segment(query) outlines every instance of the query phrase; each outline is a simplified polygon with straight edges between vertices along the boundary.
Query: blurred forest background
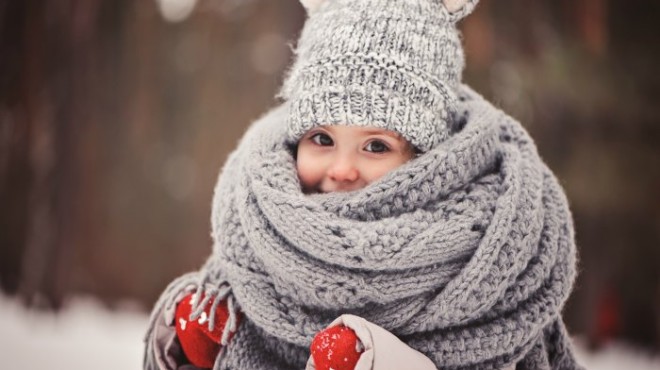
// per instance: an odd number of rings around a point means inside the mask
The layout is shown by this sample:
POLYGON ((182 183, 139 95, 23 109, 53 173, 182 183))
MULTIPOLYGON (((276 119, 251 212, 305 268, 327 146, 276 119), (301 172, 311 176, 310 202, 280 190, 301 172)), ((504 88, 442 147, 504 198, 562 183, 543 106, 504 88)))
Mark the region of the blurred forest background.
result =
MULTIPOLYGON (((112 308, 135 301, 147 312, 167 283, 179 274, 197 268, 210 253, 210 201, 218 170, 250 122, 277 103, 274 98, 306 14, 297 0, 1 0, 0 5, 0 282, 4 294, 19 297, 27 306, 58 310, 73 295, 93 295, 112 308)), ((584 335, 594 347, 616 337, 660 350, 660 41, 660 2, 652 0, 482 0, 476 12, 461 23, 468 61, 464 80, 523 123, 536 140, 539 150, 566 189, 575 216, 580 257, 580 275, 565 315, 572 333, 584 335)))

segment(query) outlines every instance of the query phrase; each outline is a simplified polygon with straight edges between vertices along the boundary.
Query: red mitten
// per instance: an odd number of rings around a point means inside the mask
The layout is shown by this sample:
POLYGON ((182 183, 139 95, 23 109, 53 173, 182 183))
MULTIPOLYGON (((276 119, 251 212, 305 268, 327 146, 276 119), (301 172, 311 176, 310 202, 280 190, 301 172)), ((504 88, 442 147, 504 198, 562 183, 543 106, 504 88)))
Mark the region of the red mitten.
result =
POLYGON ((355 367, 364 349, 355 332, 351 329, 343 325, 339 325, 325 329, 317 334, 313 340, 310 349, 316 370, 353 370, 355 367))
MULTIPOLYGON (((215 314, 215 323, 214 330, 210 331, 208 327, 208 320, 213 300, 211 299, 197 320, 190 321, 189 318, 192 311, 192 305, 191 300, 195 294, 190 294, 183 299, 177 306, 175 314, 175 319, 176 333, 184 353, 192 365, 201 368, 212 368, 216 358, 222 346, 220 345, 222 334, 229 317, 229 312, 226 300, 222 300, 218 305, 215 314)), ((240 320, 240 316, 237 316, 237 320, 240 320)), ((230 338, 234 334, 230 333, 230 338)), ((200 299, 204 299, 203 295, 200 299)))

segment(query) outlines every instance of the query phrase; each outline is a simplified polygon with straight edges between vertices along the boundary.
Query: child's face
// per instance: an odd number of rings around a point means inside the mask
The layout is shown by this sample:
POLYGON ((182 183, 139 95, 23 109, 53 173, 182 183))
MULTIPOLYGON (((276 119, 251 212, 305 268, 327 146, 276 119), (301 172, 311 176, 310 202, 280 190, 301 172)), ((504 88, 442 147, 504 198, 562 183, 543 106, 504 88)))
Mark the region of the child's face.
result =
POLYGON ((317 127, 307 132, 298 143, 297 154, 297 167, 298 175, 305 193, 344 191, 350 191, 362 188, 411 159, 414 154, 413 146, 398 134, 392 131, 377 128, 336 125, 317 127))

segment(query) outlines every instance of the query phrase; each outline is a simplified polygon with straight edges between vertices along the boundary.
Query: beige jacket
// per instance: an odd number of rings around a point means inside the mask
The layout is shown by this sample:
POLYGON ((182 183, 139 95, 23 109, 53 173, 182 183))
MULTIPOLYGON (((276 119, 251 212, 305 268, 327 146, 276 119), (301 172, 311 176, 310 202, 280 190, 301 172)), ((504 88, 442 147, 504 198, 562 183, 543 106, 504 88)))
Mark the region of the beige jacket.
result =
MULTIPOLYGON (((402 369, 417 370, 438 370, 431 360, 419 352, 408 346, 387 330, 360 317, 352 315, 342 315, 330 324, 328 327, 340 325, 344 325, 354 330, 357 336, 364 346, 365 350, 362 354, 354 370, 398 370, 402 369)), ((307 363, 306 370, 316 370, 311 356, 307 363)), ((502 370, 514 370, 516 365, 513 365, 502 370)))

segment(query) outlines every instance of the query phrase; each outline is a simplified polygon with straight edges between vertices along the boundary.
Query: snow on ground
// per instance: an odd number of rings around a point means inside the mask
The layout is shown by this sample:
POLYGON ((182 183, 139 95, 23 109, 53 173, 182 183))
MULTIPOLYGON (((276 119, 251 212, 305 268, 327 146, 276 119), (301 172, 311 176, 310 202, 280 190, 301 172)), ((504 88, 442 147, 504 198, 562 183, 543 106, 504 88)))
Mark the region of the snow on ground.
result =
POLYGON ((141 369, 143 352, 142 339, 147 326, 148 319, 144 313, 127 310, 119 313, 106 310, 94 299, 76 299, 68 308, 57 315, 46 313, 26 310, 16 302, 0 295, 0 369, 23 370, 51 369, 58 370, 93 370, 141 369))
MULTIPOLYGON (((142 340, 148 319, 146 315, 131 309, 115 312, 104 309, 96 300, 79 298, 73 301, 67 308, 57 315, 26 310, 15 301, 0 295, 0 360, 2 369, 22 370, 51 369, 81 370, 86 369, 102 370, 109 369, 137 370, 141 369, 143 350, 142 340)), ((578 343, 577 354, 582 364, 589 370, 660 370, 660 355, 652 355, 623 344, 615 343, 597 352, 588 352, 578 343)))
POLYGON ((579 340, 575 340, 576 348, 576 354, 579 360, 580 364, 589 370, 660 370, 660 355, 656 354, 654 355, 631 346, 624 343, 612 343, 595 352, 586 351, 579 340))

